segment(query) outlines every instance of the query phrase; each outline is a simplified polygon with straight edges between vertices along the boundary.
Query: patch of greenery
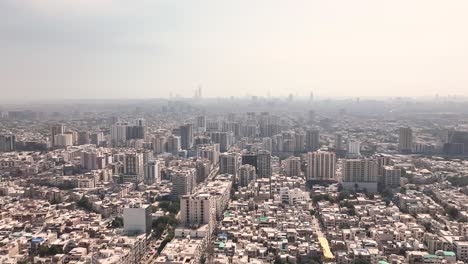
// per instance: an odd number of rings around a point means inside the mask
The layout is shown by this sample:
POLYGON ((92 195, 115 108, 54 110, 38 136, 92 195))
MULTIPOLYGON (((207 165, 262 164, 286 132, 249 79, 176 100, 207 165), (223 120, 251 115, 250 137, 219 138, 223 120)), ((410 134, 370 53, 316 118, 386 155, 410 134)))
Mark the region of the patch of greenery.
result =
POLYGON ((459 177, 452 176, 447 178, 447 180, 454 186, 459 187, 463 187, 468 186, 468 177, 459 177))
POLYGON ((92 211, 92 204, 89 200, 88 198, 87 198, 83 195, 79 201, 78 200, 77 205, 78 207, 88 211, 92 211))
POLYGON ((180 202, 178 201, 159 201, 159 205, 158 206, 159 208, 172 214, 176 214, 179 212, 180 208, 180 202))

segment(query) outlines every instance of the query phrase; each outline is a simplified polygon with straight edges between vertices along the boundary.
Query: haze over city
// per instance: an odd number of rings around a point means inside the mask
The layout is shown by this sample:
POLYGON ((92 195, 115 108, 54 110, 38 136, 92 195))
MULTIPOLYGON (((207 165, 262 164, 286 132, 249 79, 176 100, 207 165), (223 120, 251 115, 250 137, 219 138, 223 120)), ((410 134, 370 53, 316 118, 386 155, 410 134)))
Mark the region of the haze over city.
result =
POLYGON ((244 96, 287 96, 291 93, 307 97, 311 91, 322 97, 351 96, 403 96, 468 95, 468 36, 465 32, 468 21, 468 2, 461 0, 442 2, 434 0, 396 1, 359 0, 355 1, 176 1, 66 0, 5 0, 0 2, 0 16, 4 22, 0 26, 0 79, 2 83, 1 101, 76 98, 155 98, 175 96, 191 97, 195 88, 202 84, 205 97, 244 96))
POLYGON ((0 201, 0 264, 468 264, 468 65, 468 1, 402 0, 391 1, 369 0, 290 1, 158 0, 0 0, 0 201))

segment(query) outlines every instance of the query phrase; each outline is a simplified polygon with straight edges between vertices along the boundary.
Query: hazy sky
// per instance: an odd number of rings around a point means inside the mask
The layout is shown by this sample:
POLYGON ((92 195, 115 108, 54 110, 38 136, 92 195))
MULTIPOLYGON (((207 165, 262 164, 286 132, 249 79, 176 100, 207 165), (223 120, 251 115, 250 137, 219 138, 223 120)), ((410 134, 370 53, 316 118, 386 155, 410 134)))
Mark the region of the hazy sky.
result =
POLYGON ((285 95, 290 94, 308 95, 312 91, 319 96, 379 96, 468 94, 468 0, 320 0, 289 1, 223 0, 124 0, 0 0, 0 99, 85 98, 126 98, 167 97, 170 93, 191 96, 198 85, 202 84, 204 96, 285 95))

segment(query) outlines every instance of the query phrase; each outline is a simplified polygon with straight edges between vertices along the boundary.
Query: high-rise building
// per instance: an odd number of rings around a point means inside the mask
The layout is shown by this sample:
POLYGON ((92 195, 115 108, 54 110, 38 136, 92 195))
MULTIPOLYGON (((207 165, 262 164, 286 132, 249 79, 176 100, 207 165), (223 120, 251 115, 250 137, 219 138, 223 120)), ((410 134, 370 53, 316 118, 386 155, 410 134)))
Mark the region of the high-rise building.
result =
POLYGON ((378 173, 378 165, 376 161, 372 159, 346 159, 343 163, 343 169, 342 173, 344 182, 376 182, 378 173))
POLYGON ((405 153, 411 153, 413 143, 413 139, 412 130, 410 127, 401 127, 399 130, 399 142, 398 147, 400 152, 405 153))
POLYGON ((342 184, 345 189, 356 189, 361 190, 365 189, 368 191, 374 192, 377 190, 378 170, 378 165, 376 160, 370 159, 347 159, 343 161, 342 176, 342 184))
POLYGON ((320 144, 320 140, 319 131, 315 130, 307 130, 306 133, 305 143, 306 145, 306 151, 314 151, 318 150, 321 146, 320 144))
POLYGON ((127 234, 135 235, 140 234, 150 234, 152 225, 151 206, 147 205, 133 205, 133 204, 128 207, 124 208, 123 212, 124 232, 127 234))
POLYGON ((97 146, 101 145, 105 140, 103 132, 95 132, 90 135, 91 144, 95 144, 97 146))
POLYGON ((284 141, 283 136, 282 134, 277 134, 279 135, 275 135, 272 137, 273 143, 273 148, 275 152, 283 152, 284 148, 283 150, 284 141))
POLYGON ((143 154, 139 152, 135 152, 131 153, 125 153, 124 158, 123 165, 124 163, 124 170, 123 181, 126 182, 141 183, 139 182, 143 181, 144 175, 143 154))
POLYGON ((295 152, 297 152, 301 153, 305 151, 305 140, 306 134, 302 132, 296 132, 295 135, 295 152))
POLYGON ((56 135, 63 134, 64 132, 64 126, 61 124, 55 124, 57 125, 52 125, 50 129, 51 131, 51 140, 52 146, 56 146, 55 137, 56 135))
POLYGON ((170 172, 170 175, 172 183, 172 190, 170 195, 172 199, 178 199, 184 195, 188 195, 192 193, 193 190, 196 186, 196 168, 185 168, 180 170, 174 170, 170 172))
POLYGON ((73 135, 71 134, 58 134, 54 136, 54 140, 55 146, 60 147, 65 147, 72 146, 73 144, 73 135))
POLYGON ((273 149, 272 138, 268 137, 266 137, 262 139, 262 148, 265 150, 272 152, 273 149))
POLYGON ((220 157, 219 148, 219 144, 212 144, 208 145, 199 145, 197 148, 197 157, 202 159, 206 159, 210 161, 213 165, 217 165, 219 162, 219 155, 220 157))
POLYGON ((180 127, 181 144, 181 148, 185 150, 191 149, 193 145, 193 125, 191 124, 185 124, 180 127))
POLYGON ((358 156, 360 155, 360 142, 355 140, 350 140, 348 143, 348 154, 358 156))
POLYGON ((145 129, 147 129, 143 126, 130 125, 126 127, 126 140, 137 139, 144 139, 145 135, 145 129))
POLYGON ((272 174, 271 159, 271 153, 268 151, 262 150, 257 153, 257 173, 258 177, 263 178, 270 178, 272 174))
POLYGON ((14 134, 0 134, 0 152, 10 152, 15 150, 16 138, 14 134))
POLYGON ((149 163, 144 164, 144 183, 148 185, 155 184, 159 184, 161 181, 159 169, 159 162, 156 160, 152 161, 147 162, 149 163))
POLYGON ((207 121, 206 126, 206 130, 209 131, 219 131, 220 127, 219 121, 207 121))
POLYGON ((212 164, 209 160, 203 159, 197 159, 196 164, 196 180, 197 184, 203 182, 209 175, 211 171, 212 165, 212 164))
POLYGON ((238 181, 239 186, 243 187, 248 186, 250 182, 255 180, 256 178, 256 170, 254 166, 247 164, 243 165, 241 165, 238 170, 238 174, 239 182, 238 181))
POLYGON ((444 146, 444 152, 445 154, 454 155, 460 155, 468 153, 468 131, 448 130, 446 134, 446 138, 444 146))
POLYGON ((194 146, 197 147, 199 146, 197 145, 204 145, 211 144, 211 138, 207 136, 204 136, 200 135, 195 137, 194 138, 194 146))
POLYGON ((79 132, 78 133, 78 139, 77 141, 78 145, 83 145, 90 144, 90 135, 88 131, 81 131, 79 132))
POLYGON ((106 164, 106 160, 104 154, 100 151, 96 149, 86 149, 81 152, 81 165, 83 169, 88 170, 94 170, 101 169, 105 168, 106 164))
POLYGON ((402 169, 391 166, 385 166, 383 170, 383 181, 382 181, 385 188, 393 188, 400 187, 401 171, 401 170, 402 169))
POLYGON ((342 151, 344 149, 343 146, 343 138, 342 134, 338 133, 336 135, 335 133, 334 146, 335 150, 338 151, 342 151))
POLYGON ((156 135, 152 140, 153 145, 153 149, 154 153, 159 154, 166 152, 167 148, 167 137, 163 135, 156 135))
POLYGON ((220 166, 219 173, 222 174, 231 174, 235 176, 236 176, 237 170, 239 166, 239 157, 237 153, 222 153, 220 156, 220 160, 219 164, 220 166))
POLYGON ((111 132, 110 130, 111 136, 111 141, 113 146, 123 146, 127 139, 127 131, 128 123, 124 122, 117 122, 117 123, 111 126, 111 132))
POLYGON ((211 139, 213 143, 217 143, 220 144, 220 151, 223 152, 224 152, 228 151, 231 145, 233 140, 233 136, 232 132, 210 132, 211 139))
POLYGON ((290 157, 283 161, 285 174, 287 176, 300 176, 301 172, 301 159, 298 157, 290 157))
POLYGON ((134 120, 134 124, 135 126, 146 127, 146 120, 143 118, 138 118, 134 120))
POLYGON ((336 180, 336 157, 335 153, 331 152, 319 151, 314 152, 309 152, 307 155, 307 167, 306 176, 307 180, 320 181, 332 181, 336 180))
POLYGON ((181 140, 180 136, 170 135, 167 139, 167 151, 173 154, 174 155, 178 154, 181 149, 181 140))
POLYGON ((383 173, 384 167, 391 165, 392 161, 391 157, 381 154, 377 154, 379 155, 375 155, 375 158, 377 162, 378 166, 378 174, 379 176, 383 176, 383 173))
POLYGON ((253 167, 257 168, 257 154, 252 152, 243 152, 241 156, 242 161, 242 165, 248 164, 253 166, 253 167))
POLYGON ((202 133, 206 131, 206 116, 202 115, 203 116, 198 116, 197 119, 197 129, 199 133, 202 133))
POLYGON ((255 137, 257 134, 257 126, 253 124, 248 124, 246 125, 241 127, 240 130, 242 135, 246 137, 255 137))
POLYGON ((208 225, 209 233, 210 235, 214 229, 216 222, 216 202, 213 196, 208 193, 202 193, 195 195, 185 195, 181 197, 180 204, 180 218, 182 226, 191 227, 196 227, 204 225, 208 225))
POLYGON ((268 112, 262 112, 259 118, 259 128, 260 136, 263 137, 268 137, 272 136, 272 134, 270 130, 270 120, 271 122, 270 116, 268 112))

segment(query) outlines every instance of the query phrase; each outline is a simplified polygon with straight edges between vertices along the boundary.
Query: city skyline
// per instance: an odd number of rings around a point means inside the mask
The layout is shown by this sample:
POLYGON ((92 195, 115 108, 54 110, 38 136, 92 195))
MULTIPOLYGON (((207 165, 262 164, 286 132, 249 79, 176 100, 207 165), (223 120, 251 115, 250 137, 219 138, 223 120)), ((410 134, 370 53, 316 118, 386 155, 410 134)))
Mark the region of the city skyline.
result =
POLYGON ((468 264, 468 60, 468 1, 408 0, 337 0, 333 1, 227 0, 0 0, 0 82, 0 264, 399 264, 468 264))

